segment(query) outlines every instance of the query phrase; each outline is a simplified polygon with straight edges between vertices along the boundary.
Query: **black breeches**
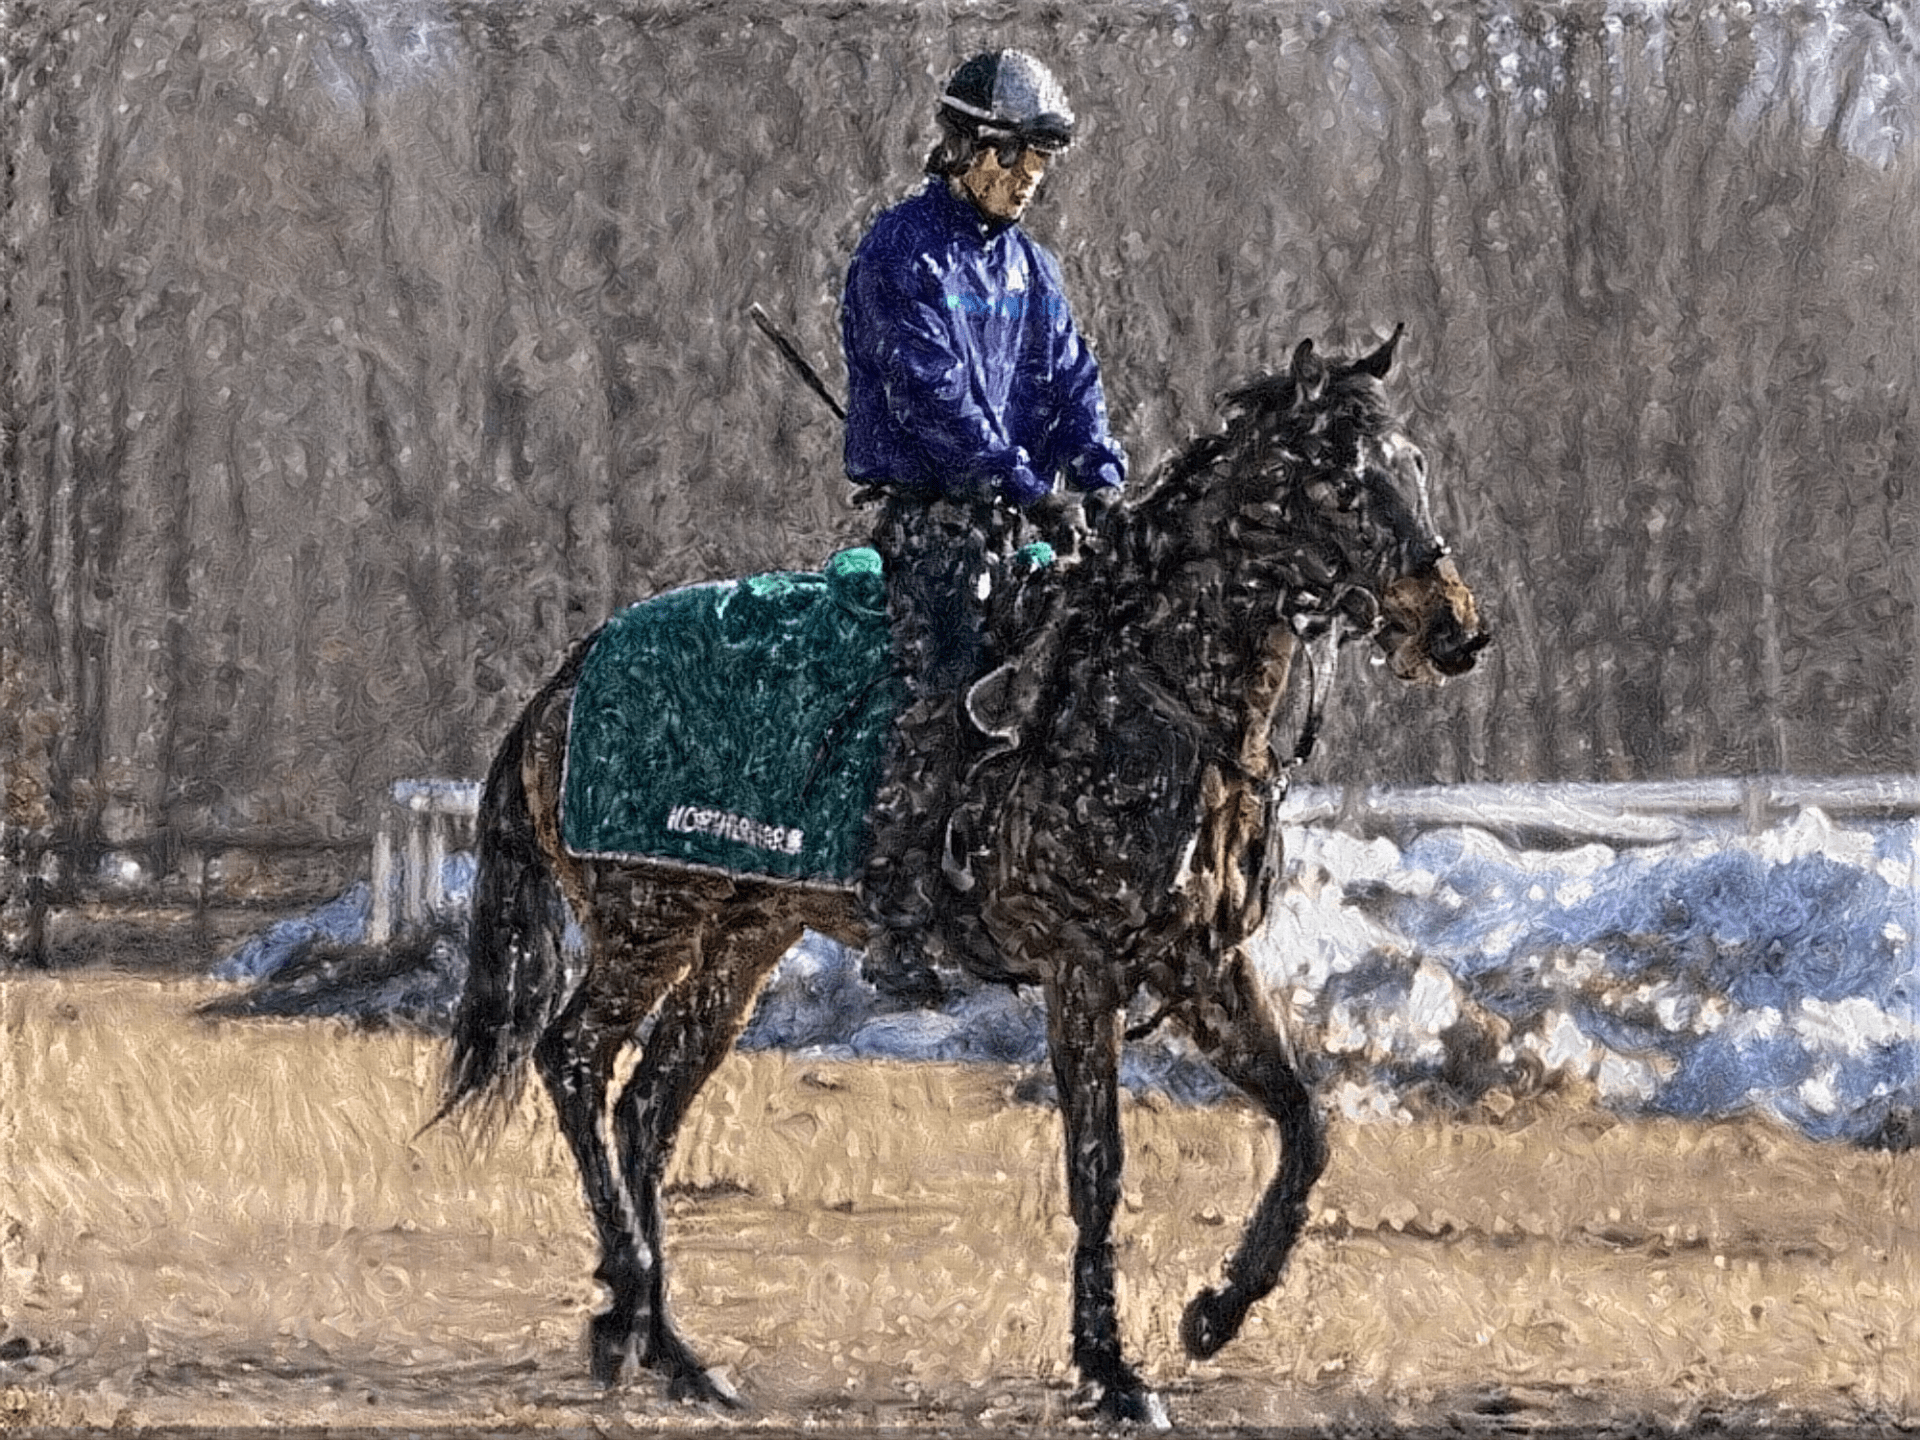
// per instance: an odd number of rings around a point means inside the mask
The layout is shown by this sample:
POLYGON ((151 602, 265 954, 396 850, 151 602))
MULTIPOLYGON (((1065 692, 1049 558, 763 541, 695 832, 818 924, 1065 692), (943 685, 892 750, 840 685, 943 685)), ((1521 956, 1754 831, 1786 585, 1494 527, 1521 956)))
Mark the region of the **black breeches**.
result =
POLYGON ((885 563, 890 623, 896 667, 913 701, 955 695, 985 670, 990 656, 985 593, 1016 543, 1021 522, 1017 515, 991 502, 930 499, 896 494, 884 501, 873 540, 885 563))

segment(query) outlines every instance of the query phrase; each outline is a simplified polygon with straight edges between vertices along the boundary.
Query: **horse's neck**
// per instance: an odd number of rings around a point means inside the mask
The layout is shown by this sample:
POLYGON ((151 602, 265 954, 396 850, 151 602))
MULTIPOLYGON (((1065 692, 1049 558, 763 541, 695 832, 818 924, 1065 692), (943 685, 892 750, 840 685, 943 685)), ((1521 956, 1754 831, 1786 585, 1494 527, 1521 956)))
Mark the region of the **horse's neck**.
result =
POLYGON ((1132 689, 1155 709, 1177 708, 1183 720, 1205 736, 1208 751, 1231 758, 1250 776, 1264 776, 1269 769, 1268 739, 1296 646, 1285 611, 1273 540, 1241 515, 1230 487, 1188 486, 1182 494, 1157 494, 1124 518, 1112 554, 1097 561, 1093 584, 1100 592, 1089 606, 1089 639, 1107 651, 1122 695, 1132 689))
POLYGON ((1116 740, 1115 753, 1132 761, 1098 782, 1094 791, 1147 807, 1128 846, 1141 878, 1161 886, 1168 906, 1154 923, 1203 928, 1213 945, 1238 945, 1261 924, 1278 854, 1272 844, 1273 725, 1284 694, 1296 642, 1272 582, 1273 556, 1254 554, 1244 526, 1235 526, 1223 495, 1197 490, 1185 497, 1149 496, 1146 504, 1117 516, 1108 552, 1083 562, 1074 574, 1077 603, 1054 670, 1057 685, 1092 692, 1058 697, 1080 713, 1097 714, 1116 740), (1153 773, 1145 780, 1133 773, 1143 762, 1153 773))

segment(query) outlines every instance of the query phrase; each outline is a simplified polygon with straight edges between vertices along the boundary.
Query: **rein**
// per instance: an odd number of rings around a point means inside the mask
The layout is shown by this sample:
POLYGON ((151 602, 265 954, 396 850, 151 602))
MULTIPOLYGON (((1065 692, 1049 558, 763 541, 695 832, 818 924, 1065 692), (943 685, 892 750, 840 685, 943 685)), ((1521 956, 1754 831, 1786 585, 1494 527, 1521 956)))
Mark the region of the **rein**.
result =
MULTIPOLYGON (((1273 751, 1275 760, 1279 762, 1278 791, 1283 797, 1290 784, 1292 774, 1311 757, 1337 672, 1338 649, 1344 638, 1342 624, 1338 616, 1332 618, 1321 633, 1309 640, 1302 636, 1301 652, 1308 667, 1308 706, 1290 758, 1282 758, 1277 746, 1273 751)), ((1301 631, 1308 617, 1298 614, 1294 618, 1297 632, 1301 631)))

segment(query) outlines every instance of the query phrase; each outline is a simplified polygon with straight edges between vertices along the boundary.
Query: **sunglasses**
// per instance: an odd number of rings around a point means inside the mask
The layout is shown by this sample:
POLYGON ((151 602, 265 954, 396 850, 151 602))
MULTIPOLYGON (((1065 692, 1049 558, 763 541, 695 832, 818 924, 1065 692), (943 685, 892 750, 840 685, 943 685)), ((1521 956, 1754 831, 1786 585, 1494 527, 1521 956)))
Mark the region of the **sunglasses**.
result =
POLYGON ((1060 154, 1064 147, 1056 143, 1024 139, 1016 136, 994 139, 989 143, 1001 168, 1010 170, 1016 166, 1023 154, 1030 150, 1050 160, 1060 154))

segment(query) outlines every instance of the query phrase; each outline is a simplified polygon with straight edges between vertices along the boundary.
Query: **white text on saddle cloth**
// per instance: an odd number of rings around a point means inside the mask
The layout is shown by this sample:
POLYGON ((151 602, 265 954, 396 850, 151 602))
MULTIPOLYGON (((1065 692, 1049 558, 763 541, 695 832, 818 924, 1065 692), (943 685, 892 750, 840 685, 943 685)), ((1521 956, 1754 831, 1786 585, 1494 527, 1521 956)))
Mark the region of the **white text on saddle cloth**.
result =
POLYGON ((778 826, 719 810, 684 804, 669 809, 666 825, 669 832, 705 834, 771 852, 792 855, 800 853, 804 842, 804 831, 797 827, 778 826))

